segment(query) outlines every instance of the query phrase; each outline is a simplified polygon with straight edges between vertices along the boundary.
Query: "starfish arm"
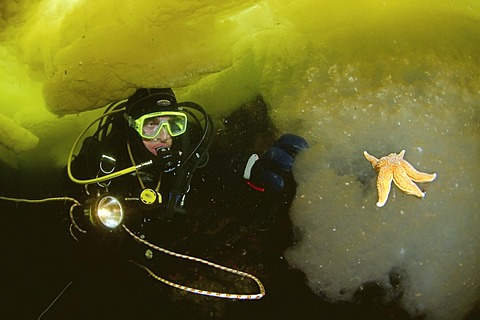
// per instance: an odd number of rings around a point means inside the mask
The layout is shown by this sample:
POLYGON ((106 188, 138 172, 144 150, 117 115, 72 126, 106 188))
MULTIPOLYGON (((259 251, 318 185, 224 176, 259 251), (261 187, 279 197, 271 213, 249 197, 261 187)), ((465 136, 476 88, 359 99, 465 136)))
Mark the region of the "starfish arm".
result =
POLYGON ((380 207, 384 206, 388 199, 389 193, 391 188, 391 184, 393 177, 393 172, 391 169, 387 168, 383 168, 379 171, 377 180, 378 202, 375 204, 379 207, 380 207))
POLYGON ((409 178, 415 182, 421 182, 421 183, 425 182, 429 182, 433 181, 436 177, 436 173, 430 174, 421 172, 417 170, 408 162, 402 159, 401 164, 409 178))
POLYGON ((393 175, 393 180, 397 187, 407 194, 414 195, 418 197, 423 197, 426 195, 420 189, 412 180, 408 175, 405 169, 402 165, 400 165, 396 167, 396 168, 393 175))
POLYGON ((364 150, 364 155, 366 159, 370 162, 371 162, 372 166, 374 166, 375 168, 375 164, 380 160, 375 157, 367 153, 369 152, 365 151, 364 150))

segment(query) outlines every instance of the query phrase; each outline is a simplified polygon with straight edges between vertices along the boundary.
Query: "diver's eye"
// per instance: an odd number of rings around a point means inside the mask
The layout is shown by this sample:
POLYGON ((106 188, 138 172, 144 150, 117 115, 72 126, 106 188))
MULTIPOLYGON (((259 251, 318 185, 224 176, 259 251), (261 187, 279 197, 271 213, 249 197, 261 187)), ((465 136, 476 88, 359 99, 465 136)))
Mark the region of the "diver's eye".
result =
POLYGON ((145 124, 145 126, 150 127, 155 127, 159 125, 160 121, 156 120, 158 121, 152 120, 148 120, 145 124))

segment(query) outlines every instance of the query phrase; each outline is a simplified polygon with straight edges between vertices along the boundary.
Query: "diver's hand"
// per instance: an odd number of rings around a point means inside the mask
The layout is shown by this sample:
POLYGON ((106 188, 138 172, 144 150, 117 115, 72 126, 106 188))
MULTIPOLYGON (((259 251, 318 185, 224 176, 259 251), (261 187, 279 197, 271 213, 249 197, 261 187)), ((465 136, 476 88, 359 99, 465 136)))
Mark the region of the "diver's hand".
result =
POLYGON ((282 191, 285 187, 285 175, 290 174, 293 165, 294 159, 298 152, 308 148, 308 143, 304 138, 293 134, 285 134, 278 139, 263 155, 259 156, 254 154, 249 158, 244 171, 244 178, 253 189, 260 191, 265 191, 272 190, 277 192, 282 191))

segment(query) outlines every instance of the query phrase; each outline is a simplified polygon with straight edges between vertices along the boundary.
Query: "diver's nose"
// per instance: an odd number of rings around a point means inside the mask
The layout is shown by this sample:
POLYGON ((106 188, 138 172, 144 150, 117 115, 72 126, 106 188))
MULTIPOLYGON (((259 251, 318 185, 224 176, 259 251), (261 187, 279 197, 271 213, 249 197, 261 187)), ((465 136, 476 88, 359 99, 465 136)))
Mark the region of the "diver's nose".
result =
POLYGON ((157 135, 157 139, 164 142, 168 140, 170 137, 169 133, 168 132, 166 127, 164 125, 160 130, 159 134, 157 135))

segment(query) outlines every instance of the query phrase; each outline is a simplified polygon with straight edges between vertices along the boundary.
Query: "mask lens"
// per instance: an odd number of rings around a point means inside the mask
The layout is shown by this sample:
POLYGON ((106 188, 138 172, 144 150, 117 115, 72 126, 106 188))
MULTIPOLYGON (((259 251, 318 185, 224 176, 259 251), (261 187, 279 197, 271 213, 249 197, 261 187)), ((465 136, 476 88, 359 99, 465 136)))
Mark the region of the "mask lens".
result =
POLYGON ((170 134, 173 136, 177 136, 185 132, 186 128, 186 118, 185 116, 181 116, 175 115, 177 116, 172 116, 168 121, 170 134))
POLYGON ((153 138, 158 135, 163 124, 167 122, 168 121, 164 118, 160 117, 152 117, 148 118, 145 118, 142 125, 142 136, 148 138, 153 138))

